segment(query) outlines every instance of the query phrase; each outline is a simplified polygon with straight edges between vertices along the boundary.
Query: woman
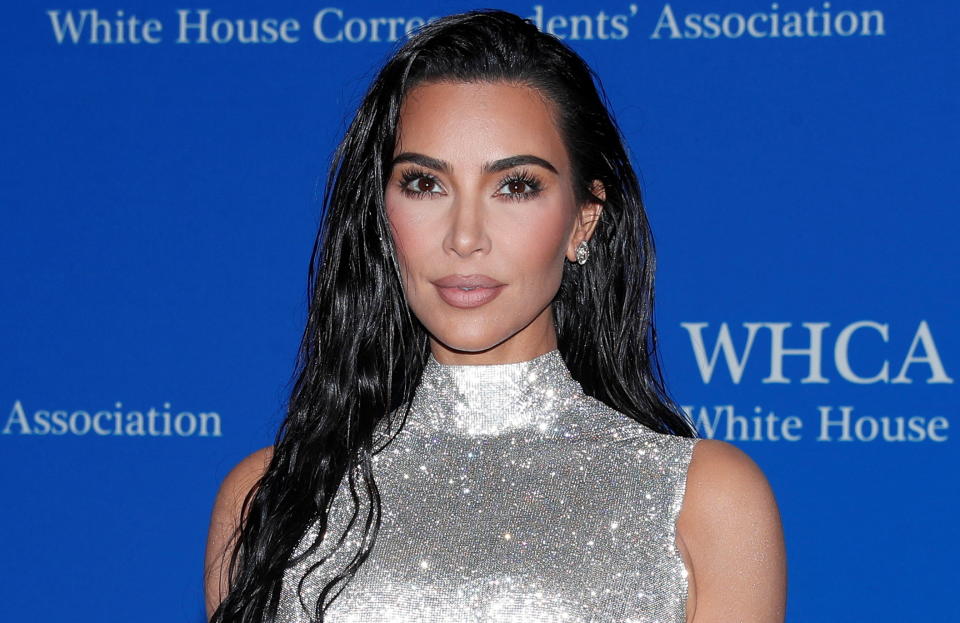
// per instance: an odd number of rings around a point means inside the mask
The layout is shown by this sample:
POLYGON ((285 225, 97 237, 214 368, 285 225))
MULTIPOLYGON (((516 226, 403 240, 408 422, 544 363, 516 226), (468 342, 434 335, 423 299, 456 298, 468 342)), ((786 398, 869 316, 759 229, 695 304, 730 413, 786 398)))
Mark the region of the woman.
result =
POLYGON ((441 18, 421 28, 384 66, 366 95, 334 158, 324 199, 325 211, 310 270, 310 309, 289 409, 274 445, 245 458, 225 479, 215 502, 207 551, 207 609, 213 621, 764 621, 784 620, 786 559, 776 503, 762 471, 742 452, 725 442, 698 439, 691 423, 666 395, 659 370, 653 321, 653 245, 634 172, 587 65, 563 43, 509 12, 483 10, 441 18))

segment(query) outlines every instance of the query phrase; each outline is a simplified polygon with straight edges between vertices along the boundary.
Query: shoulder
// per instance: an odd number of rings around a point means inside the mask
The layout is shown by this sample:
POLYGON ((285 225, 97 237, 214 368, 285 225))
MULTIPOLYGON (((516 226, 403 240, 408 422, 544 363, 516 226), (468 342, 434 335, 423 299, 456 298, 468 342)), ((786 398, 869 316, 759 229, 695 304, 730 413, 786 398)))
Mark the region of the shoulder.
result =
POLYGON ((732 444, 720 440, 700 439, 694 445, 687 476, 686 489, 676 530, 689 556, 697 588, 696 611, 693 621, 714 621, 732 617, 745 621, 782 621, 785 607, 786 575, 785 550, 781 522, 775 496, 763 471, 747 454, 732 444))
POLYGON ((765 474, 749 455, 734 445, 725 441, 710 439, 696 439, 688 471, 688 489, 686 502, 694 506, 698 502, 708 502, 708 506, 723 502, 743 501, 744 496, 758 502, 773 503, 773 495, 765 474))
POLYGON ((701 539, 720 531, 728 531, 746 528, 779 527, 779 515, 774 494, 765 474, 749 455, 734 445, 724 441, 709 439, 698 439, 693 448, 687 475, 686 490, 679 520, 680 527, 692 540, 701 539))
POLYGON ((229 502, 239 495, 243 498, 249 490, 264 474, 273 456, 274 446, 267 446, 248 455, 235 465, 228 473, 222 482, 217 495, 217 502, 229 502))
POLYGON ((227 572, 232 551, 233 539, 240 522, 240 517, 244 501, 248 493, 264 474, 273 456, 273 447, 269 446, 249 454, 231 469, 221 483, 215 498, 211 515, 205 557, 205 594, 208 620, 228 590, 227 572))
POLYGON ((221 528, 233 529, 239 524, 240 514, 244 500, 252 488, 261 478, 265 472, 273 456, 273 446, 267 446, 246 456, 230 470, 221 483, 214 501, 211 521, 216 524, 220 524, 221 528))

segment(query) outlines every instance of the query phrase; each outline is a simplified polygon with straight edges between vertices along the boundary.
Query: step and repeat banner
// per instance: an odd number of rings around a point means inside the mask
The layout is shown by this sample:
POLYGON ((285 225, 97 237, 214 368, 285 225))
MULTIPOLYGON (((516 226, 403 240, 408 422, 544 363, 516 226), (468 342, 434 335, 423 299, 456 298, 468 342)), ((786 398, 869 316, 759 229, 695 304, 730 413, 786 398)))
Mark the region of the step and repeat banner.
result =
MULTIPOLYGON (((203 621, 202 563, 210 510, 219 482, 240 458, 271 442, 284 410, 304 316, 307 269, 329 157, 376 68, 413 30, 438 16, 480 6, 457 2, 209 2, 202 4, 160 2, 12 4, 3 11, 0 116, 3 299, 0 308, 0 483, 3 489, 0 621, 203 621)), ((640 176, 658 247, 657 320, 669 389, 706 436, 731 442, 747 452, 766 473, 780 505, 788 554, 788 622, 958 620, 954 594, 958 500, 958 200, 958 3, 879 0, 669 1, 498 3, 568 42, 597 69, 640 176)))

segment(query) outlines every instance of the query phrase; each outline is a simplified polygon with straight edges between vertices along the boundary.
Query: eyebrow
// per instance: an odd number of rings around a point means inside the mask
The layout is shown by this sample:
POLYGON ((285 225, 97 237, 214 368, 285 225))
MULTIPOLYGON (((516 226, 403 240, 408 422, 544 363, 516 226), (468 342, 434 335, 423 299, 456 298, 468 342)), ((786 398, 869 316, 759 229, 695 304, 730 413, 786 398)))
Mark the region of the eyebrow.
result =
MULTIPOLYGON (((536 165, 558 174, 557 169, 548 161, 535 155, 523 154, 484 163, 481 170, 485 173, 497 173, 521 165, 536 165)), ((452 173, 453 167, 446 161, 415 152, 403 152, 395 157, 392 164, 395 165, 404 162, 410 162, 448 174, 452 173)))

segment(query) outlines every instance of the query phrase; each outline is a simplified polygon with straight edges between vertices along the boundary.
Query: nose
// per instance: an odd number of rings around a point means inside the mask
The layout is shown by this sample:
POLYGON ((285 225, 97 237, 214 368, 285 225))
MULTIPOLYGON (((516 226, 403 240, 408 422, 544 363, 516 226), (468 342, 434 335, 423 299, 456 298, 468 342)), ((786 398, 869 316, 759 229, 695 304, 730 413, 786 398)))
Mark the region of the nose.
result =
POLYGON ((451 204, 448 230, 444 239, 444 249, 463 257, 467 257, 475 253, 485 253, 490 251, 491 241, 485 224, 486 214, 482 199, 460 196, 455 199, 451 204))

